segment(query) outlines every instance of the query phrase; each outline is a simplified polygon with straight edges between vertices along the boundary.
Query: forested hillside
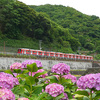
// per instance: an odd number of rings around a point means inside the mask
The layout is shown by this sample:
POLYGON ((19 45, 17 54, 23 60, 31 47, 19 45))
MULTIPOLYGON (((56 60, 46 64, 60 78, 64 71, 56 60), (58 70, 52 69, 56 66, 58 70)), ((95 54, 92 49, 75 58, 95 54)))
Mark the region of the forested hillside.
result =
POLYGON ((95 16, 96 15, 90 16, 83 14, 80 12, 74 9, 74 8, 62 6, 63 5, 52 5, 46 4, 48 5, 34 6, 29 6, 39 12, 42 12, 47 14, 49 18, 55 22, 60 25, 64 28, 67 28, 68 29, 70 34, 74 37, 78 39, 81 44, 81 47, 86 49, 89 50, 94 50, 94 49, 98 51, 97 49, 99 48, 100 50, 100 45, 99 47, 100 41, 100 21, 99 17, 95 16))
MULTIPOLYGON (((100 21, 99 17, 92 15, 94 16, 90 16, 80 13, 82 12, 79 12, 73 8, 67 7, 65 7, 61 5, 51 5, 33 6, 35 5, 29 6, 21 2, 14 0, 0 0, 0 41, 7 41, 7 42, 6 46, 26 48, 39 49, 38 41, 41 40, 42 40, 42 50, 49 50, 61 52, 70 53, 76 53, 79 51, 77 50, 86 51, 91 51, 93 54, 93 52, 100 53, 100 45, 99 47, 100 39, 100 21), (15 41, 14 43, 11 41, 15 41)), ((3 43, 0 43, 0 47, 2 44, 3 43)))

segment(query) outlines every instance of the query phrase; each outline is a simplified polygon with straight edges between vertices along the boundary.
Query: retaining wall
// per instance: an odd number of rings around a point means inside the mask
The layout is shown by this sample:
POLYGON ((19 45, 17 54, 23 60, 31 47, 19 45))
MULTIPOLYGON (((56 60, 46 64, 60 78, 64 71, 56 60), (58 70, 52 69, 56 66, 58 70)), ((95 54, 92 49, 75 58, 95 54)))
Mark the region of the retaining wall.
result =
MULTIPOLYGON (((92 68, 92 62, 80 61, 66 61, 52 60, 46 60, 36 59, 42 62, 43 68, 48 70, 52 68, 53 65, 60 63, 64 63, 70 66, 70 69, 83 69, 92 68)), ((4 57, 0 57, 0 69, 8 69, 11 67, 9 66, 16 62, 20 62, 21 63, 25 61, 25 60, 29 60, 30 59, 22 58, 14 58, 4 57)), ((36 60, 35 58, 34 60, 36 60)))

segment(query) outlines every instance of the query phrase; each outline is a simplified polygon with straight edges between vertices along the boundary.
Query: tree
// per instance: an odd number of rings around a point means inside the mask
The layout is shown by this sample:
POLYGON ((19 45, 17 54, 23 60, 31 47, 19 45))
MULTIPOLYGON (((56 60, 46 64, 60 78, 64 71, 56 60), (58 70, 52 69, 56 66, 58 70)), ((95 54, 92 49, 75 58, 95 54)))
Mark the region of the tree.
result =
POLYGON ((85 49, 86 48, 89 50, 93 50, 94 48, 94 44, 89 42, 88 41, 85 45, 85 49))

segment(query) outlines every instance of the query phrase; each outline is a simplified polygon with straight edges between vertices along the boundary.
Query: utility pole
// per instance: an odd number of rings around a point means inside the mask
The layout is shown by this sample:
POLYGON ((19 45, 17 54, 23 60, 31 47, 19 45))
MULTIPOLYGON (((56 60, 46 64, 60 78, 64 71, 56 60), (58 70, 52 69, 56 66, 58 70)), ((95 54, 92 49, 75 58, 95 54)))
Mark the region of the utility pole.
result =
POLYGON ((5 40, 4 42, 4 54, 5 52, 5 40))
POLYGON ((40 51, 42 49, 41 45, 42 41, 43 40, 39 40, 39 45, 40 51))

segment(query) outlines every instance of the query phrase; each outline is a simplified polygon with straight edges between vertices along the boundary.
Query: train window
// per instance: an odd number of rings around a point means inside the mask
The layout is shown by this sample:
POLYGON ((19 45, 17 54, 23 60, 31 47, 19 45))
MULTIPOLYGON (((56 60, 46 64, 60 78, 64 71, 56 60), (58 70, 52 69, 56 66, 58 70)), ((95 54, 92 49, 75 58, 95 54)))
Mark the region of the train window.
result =
POLYGON ((33 51, 33 53, 36 53, 36 51, 33 51))
POLYGON ((42 54, 42 52, 39 52, 39 54, 42 54))
POLYGON ((18 52, 21 52, 21 49, 18 49, 18 52))
POLYGON ((31 51, 27 51, 25 52, 29 52, 31 51))

